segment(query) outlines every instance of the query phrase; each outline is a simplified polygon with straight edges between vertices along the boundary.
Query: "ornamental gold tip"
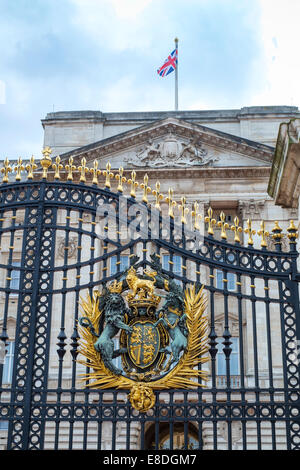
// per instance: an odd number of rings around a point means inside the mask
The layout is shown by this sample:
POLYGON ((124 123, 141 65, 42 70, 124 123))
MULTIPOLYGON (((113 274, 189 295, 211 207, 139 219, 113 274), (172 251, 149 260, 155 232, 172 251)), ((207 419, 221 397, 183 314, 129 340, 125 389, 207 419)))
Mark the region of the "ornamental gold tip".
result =
POLYGON ((131 178, 126 182, 131 186, 130 195, 131 197, 135 198, 136 196, 136 189, 139 185, 139 184, 136 180, 136 172, 133 170, 131 173, 131 178))
POLYGON ((98 170, 99 163, 97 159, 95 159, 93 163, 93 168, 88 169, 93 176, 92 180, 92 184, 98 185, 98 178, 101 174, 101 170, 99 168, 98 170))
POLYGON ((220 214, 220 219, 217 224, 218 227, 221 228, 221 238, 226 240, 227 239, 227 235, 226 231, 229 227, 229 225, 226 221, 226 217, 224 212, 222 211, 220 214))
POLYGON ((294 223, 294 220, 292 220, 291 219, 290 224, 287 230, 288 232, 288 237, 291 241, 291 243, 295 241, 296 238, 298 238, 298 233, 297 228, 294 223))
POLYGON ((33 155, 32 155, 30 159, 30 163, 27 164, 25 168, 27 172, 27 178, 29 179, 33 179, 34 175, 34 170, 38 169, 37 168, 37 165, 35 163, 35 159, 33 155))
POLYGON ((90 172, 89 171, 89 169, 86 165, 86 159, 84 156, 81 160, 81 164, 78 168, 78 169, 80 173, 80 182, 86 182, 86 173, 90 172))
POLYGON ((272 237, 276 244, 280 243, 283 237, 282 233, 281 235, 282 229, 279 225, 278 221, 275 221, 274 224, 274 228, 273 226, 272 233, 273 233, 272 237))
POLYGON ((12 169, 10 165, 9 166, 9 161, 7 157, 4 162, 4 166, 1 169, 1 173, 3 174, 3 178, 2 182, 4 183, 8 183, 9 180, 8 175, 9 172, 12 172, 12 169))
POLYGON ((181 203, 178 207, 181 213, 181 223, 186 224, 187 222, 186 215, 188 215, 190 209, 186 208, 186 197, 183 196, 181 199, 181 203))
POLYGON ((164 197, 160 192, 160 183, 158 180, 156 183, 156 189, 152 191, 152 193, 155 197, 155 208, 159 210, 161 210, 160 203, 164 198, 164 197))
POLYGON ((208 234, 212 236, 214 235, 214 232, 213 227, 216 223, 216 221, 213 217, 213 211, 211 207, 209 207, 208 212, 208 216, 206 216, 204 220, 208 225, 208 234))
POLYGON ((174 218, 174 206, 175 208, 177 204, 176 201, 173 200, 173 194, 174 192, 172 188, 169 188, 168 191, 168 195, 165 199, 165 200, 168 204, 169 205, 168 212, 169 217, 174 218))
POLYGON ((109 189, 111 188, 111 184, 110 180, 114 177, 114 174, 110 171, 111 169, 111 165, 109 161, 106 165, 106 170, 103 171, 103 175, 105 176, 105 187, 109 189))
POLYGON ((22 158, 20 157, 19 156, 17 164, 14 169, 14 170, 16 173, 15 180, 17 181, 21 181, 21 172, 25 169, 22 163, 22 158))
POLYGON ((261 243, 261 247, 265 248, 267 245, 266 239, 269 235, 269 233, 265 228, 265 221, 261 221, 260 226, 261 227, 259 231, 257 232, 260 237, 261 235, 262 240, 261 243))
POLYGON ((247 235, 248 233, 248 245, 252 246, 254 244, 253 237, 256 233, 257 232, 253 229, 252 228, 252 223, 251 219, 248 219, 247 222, 247 228, 244 229, 244 231, 247 235))
POLYGON ((52 168, 55 170, 54 179, 60 180, 60 172, 63 168, 63 165, 59 162, 61 162, 61 159, 59 155, 58 155, 55 160, 55 163, 52 164, 52 168))
POLYGON ((199 230, 201 229, 200 222, 201 218, 202 220, 202 216, 199 212, 199 204, 196 202, 194 202, 193 207, 193 209, 191 213, 192 217, 192 221, 193 227, 191 227, 195 230, 199 230))
POLYGON ((127 182, 126 181, 126 177, 123 176, 124 169, 122 168, 124 167, 120 167, 119 169, 119 173, 115 175, 115 177, 118 181, 118 185, 117 190, 118 192, 123 193, 123 183, 127 182))
POLYGON ((239 236, 239 232, 240 234, 243 230, 242 227, 239 226, 239 218, 236 216, 234 219, 234 225, 231 226, 231 230, 234 231, 235 236, 234 238, 234 242, 237 243, 241 243, 240 237, 239 236))
POLYGON ((40 162, 43 170, 42 178, 45 179, 47 178, 48 169, 52 166, 52 161, 50 155, 52 153, 52 149, 48 146, 46 146, 42 151, 43 157, 40 162))
POLYGON ((74 165, 73 164, 74 159, 73 156, 70 156, 68 164, 65 165, 65 169, 66 169, 68 173, 67 178, 68 181, 73 181, 73 172, 76 170, 76 166, 74 165))
POLYGON ((140 186, 143 190, 143 196, 142 200, 144 203, 148 203, 148 194, 151 193, 151 187, 148 186, 148 181, 149 179, 148 174, 145 174, 144 177, 144 182, 140 184, 140 186))

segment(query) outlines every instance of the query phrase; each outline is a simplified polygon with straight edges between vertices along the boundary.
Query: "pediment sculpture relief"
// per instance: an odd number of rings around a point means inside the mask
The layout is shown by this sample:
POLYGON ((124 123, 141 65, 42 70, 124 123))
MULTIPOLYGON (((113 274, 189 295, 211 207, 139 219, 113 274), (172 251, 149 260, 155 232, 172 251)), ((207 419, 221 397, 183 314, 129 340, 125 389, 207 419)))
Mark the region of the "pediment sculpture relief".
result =
POLYGON ((139 149, 134 156, 127 158, 126 163, 130 166, 155 168, 174 167, 201 166, 212 164, 220 159, 213 155, 208 155, 207 150, 203 149, 197 138, 192 139, 188 142, 180 142, 173 136, 169 134, 162 142, 154 143, 152 139, 149 139, 146 145, 139 149))

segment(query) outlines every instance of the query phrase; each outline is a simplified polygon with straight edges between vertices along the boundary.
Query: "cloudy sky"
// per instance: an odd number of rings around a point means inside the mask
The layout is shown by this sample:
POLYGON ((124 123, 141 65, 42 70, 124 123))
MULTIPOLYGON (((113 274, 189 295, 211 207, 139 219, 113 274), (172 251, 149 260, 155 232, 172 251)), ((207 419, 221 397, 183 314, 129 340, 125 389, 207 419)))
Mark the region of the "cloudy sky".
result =
POLYGON ((300 105, 300 78, 299 32, 300 0, 195 0, 0 0, 0 137, 1 143, 0 158, 35 155, 39 158, 43 140, 42 120, 48 112, 66 110, 100 110, 104 112, 174 110, 174 73, 162 79, 156 71, 174 47, 174 37, 179 37, 179 108, 183 110, 202 109, 231 109, 254 105, 300 105))

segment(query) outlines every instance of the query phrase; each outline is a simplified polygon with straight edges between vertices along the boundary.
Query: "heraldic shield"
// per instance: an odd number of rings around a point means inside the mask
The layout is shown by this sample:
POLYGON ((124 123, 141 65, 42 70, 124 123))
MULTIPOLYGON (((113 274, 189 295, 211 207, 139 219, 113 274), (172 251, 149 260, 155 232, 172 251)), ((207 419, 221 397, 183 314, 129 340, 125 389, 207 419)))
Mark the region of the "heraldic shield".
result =
POLYGON ((100 292, 94 291, 93 296, 80 300, 84 315, 79 319, 80 331, 80 352, 85 358, 77 361, 88 366, 92 371, 84 375, 83 379, 88 387, 105 389, 112 388, 129 390, 129 399, 132 406, 140 412, 145 412, 155 405, 155 390, 174 388, 192 389, 203 385, 203 381, 207 380, 207 373, 199 366, 207 361, 207 333, 206 298, 203 291, 203 286, 195 285, 188 286, 184 292, 179 284, 166 274, 153 254, 151 266, 154 270, 144 270, 139 274, 140 268, 136 260, 114 281, 100 292), (121 357, 121 364, 117 365, 117 357, 121 357), (116 339, 120 341, 116 349, 116 339))

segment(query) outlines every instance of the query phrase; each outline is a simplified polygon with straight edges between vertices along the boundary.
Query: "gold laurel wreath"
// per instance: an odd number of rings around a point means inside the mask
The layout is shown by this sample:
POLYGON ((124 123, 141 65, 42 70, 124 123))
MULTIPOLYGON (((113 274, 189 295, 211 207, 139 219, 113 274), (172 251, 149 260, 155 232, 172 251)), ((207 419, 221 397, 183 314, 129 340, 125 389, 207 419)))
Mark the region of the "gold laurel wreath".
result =
MULTIPOLYGON (((197 293, 195 285, 186 287, 184 300, 187 326, 189 334, 188 337, 187 348, 174 368, 168 373, 161 378, 144 384, 153 390, 159 390, 171 388, 181 388, 186 389, 200 386, 204 386, 199 380, 207 380, 207 372, 202 370, 198 370, 198 366, 208 361, 208 357, 203 355, 208 351, 207 338, 208 321, 205 312, 207 303, 207 299, 203 292, 203 285, 197 293)), ((96 338, 89 329, 79 325, 79 332, 81 336, 79 352, 88 360, 78 360, 78 362, 94 370, 82 375, 83 379, 88 387, 106 389, 106 388, 127 389, 132 389, 138 382, 121 375, 116 375, 104 366, 99 352, 95 350, 94 345, 96 338)), ((86 300, 81 299, 81 306, 85 315, 89 319, 95 330, 97 332, 99 321, 102 313, 99 309, 99 298, 92 299, 89 295, 86 300)))

